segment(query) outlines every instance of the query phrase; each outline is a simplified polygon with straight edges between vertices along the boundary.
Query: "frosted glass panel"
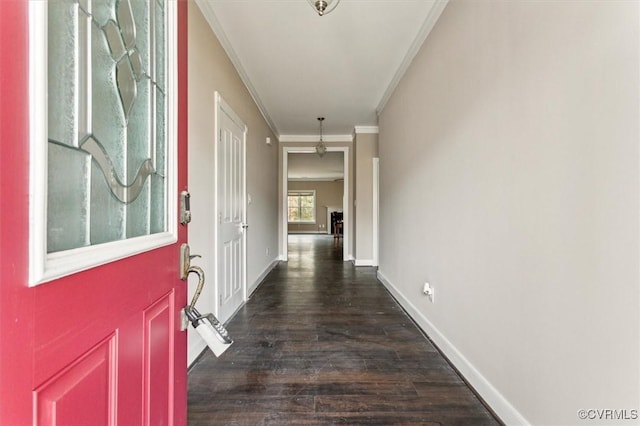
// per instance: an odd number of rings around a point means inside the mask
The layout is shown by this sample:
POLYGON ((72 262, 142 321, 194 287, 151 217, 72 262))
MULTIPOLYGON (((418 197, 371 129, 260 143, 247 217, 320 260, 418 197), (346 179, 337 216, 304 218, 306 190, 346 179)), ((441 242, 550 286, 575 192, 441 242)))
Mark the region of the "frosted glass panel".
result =
POLYGON ((166 134, 165 119, 166 113, 165 94, 157 88, 155 90, 156 95, 155 98, 156 115, 155 132, 156 145, 155 154, 155 167, 158 174, 163 177, 166 175, 166 160, 165 156, 166 134))
POLYGON ((142 163, 147 159, 152 158, 152 154, 153 144, 149 144, 151 126, 151 119, 150 112, 153 111, 151 107, 150 88, 150 80, 146 79, 138 84, 138 95, 135 103, 133 107, 128 121, 127 132, 127 182, 133 181, 142 163))
POLYGON ((155 91, 156 124, 155 131, 156 146, 155 155, 155 163, 156 173, 151 180, 151 196, 150 201, 151 217, 150 232, 155 233, 166 228, 165 218, 166 216, 166 210, 161 216, 155 213, 166 209, 166 201, 165 197, 166 189, 166 158, 165 151, 166 138, 165 121, 165 98, 164 93, 156 86, 155 91))
POLYGON ((120 34, 120 30, 115 22, 110 19, 102 28, 111 52, 111 55, 114 60, 118 60, 123 57, 126 52, 121 35, 120 34))
POLYGON ((48 109, 56 111, 56 120, 49 120, 49 138, 63 144, 72 145, 76 142, 75 133, 75 108, 78 96, 75 78, 77 67, 75 60, 75 55, 78 48, 78 41, 76 37, 79 21, 78 8, 73 0, 60 0, 49 3, 48 16, 49 33, 48 44, 48 65, 49 69, 48 88, 48 109))
POLYGON ((116 85, 119 93, 123 111, 126 118, 128 118, 137 96, 137 90, 138 90, 135 77, 131 63, 128 56, 126 56, 119 61, 116 66, 116 85))
POLYGON ((149 234, 149 228, 150 224, 149 217, 150 211, 149 207, 150 197, 150 181, 148 178, 141 192, 135 202, 127 206, 127 225, 126 234, 127 238, 130 238, 149 234))
POLYGON ((157 86, 164 92, 166 88, 165 83, 165 22, 164 1, 158 0, 155 5, 155 39, 154 43, 155 57, 155 78, 157 86))
POLYGON ((150 234, 161 232, 166 228, 165 217, 166 219, 166 214, 156 214, 166 209, 165 190, 165 178, 158 175, 152 175, 151 180, 150 209, 150 234))
POLYGON ((50 161, 59 166, 48 172, 48 189, 58 195, 48 201, 48 229, 47 252, 52 252, 85 246, 89 244, 87 231, 88 211, 88 186, 84 185, 88 180, 90 156, 82 151, 61 145, 48 143, 48 154, 50 161))
POLYGON ((90 0, 91 8, 91 13, 98 26, 102 27, 110 20, 116 21, 116 0, 90 0))
POLYGON ((134 72, 135 79, 139 81, 144 76, 145 72, 143 68, 142 60, 140 54, 136 49, 129 56, 130 62, 134 72))
POLYGON ((93 130, 92 135, 102 146, 109 156, 117 176, 123 176, 125 171, 125 152, 121 147, 125 139, 126 123, 115 80, 115 69, 116 63, 112 57, 104 34, 102 30, 94 26, 92 34, 92 59, 93 63, 92 76, 92 97, 91 110, 93 130))
POLYGON ((90 215, 90 241, 91 245, 109 242, 123 239, 125 235, 125 223, 126 205, 118 201, 110 192, 102 172, 95 162, 92 162, 91 175, 91 208, 90 215))
POLYGON ((163 3, 155 0, 57 0, 48 3, 48 46, 49 88, 48 131, 50 151, 48 167, 48 251, 53 252, 167 231, 165 95, 155 78, 160 75, 164 86, 165 29, 163 3))
POLYGON ((135 43, 133 47, 139 52, 142 64, 142 68, 148 72, 151 68, 150 57, 151 59, 150 48, 150 35, 153 31, 151 18, 153 4, 139 1, 137 0, 131 0, 131 7, 133 20, 136 22, 136 30, 135 43))
MULTIPOLYGON (((145 25, 148 26, 148 22, 140 20, 136 23, 134 19, 130 0, 119 0, 117 10, 118 21, 124 43, 128 50, 132 49, 135 47, 138 34, 138 28, 144 30, 145 25)), ((144 1, 136 0, 135 3, 141 5, 142 8, 148 8, 144 1)))

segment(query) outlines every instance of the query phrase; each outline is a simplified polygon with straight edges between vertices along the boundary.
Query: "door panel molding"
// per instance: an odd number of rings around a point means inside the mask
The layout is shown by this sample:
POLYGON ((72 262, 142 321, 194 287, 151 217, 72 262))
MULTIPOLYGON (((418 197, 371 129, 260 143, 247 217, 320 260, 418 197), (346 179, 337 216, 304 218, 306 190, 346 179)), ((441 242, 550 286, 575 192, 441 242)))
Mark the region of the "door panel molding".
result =
POLYGON ((116 424, 117 390, 117 335, 114 333, 88 351, 36 389, 34 393, 35 424, 40 425, 63 424, 82 424, 105 425, 111 426, 116 424), (83 411, 77 408, 83 406, 83 411))
POLYGON ((171 424, 173 417, 173 404, 169 403, 174 399, 174 339, 173 331, 174 327, 173 320, 175 316, 175 302, 174 291, 163 297, 148 308, 143 312, 144 322, 144 352, 143 356, 144 364, 144 417, 143 424, 150 426, 162 424, 171 424))

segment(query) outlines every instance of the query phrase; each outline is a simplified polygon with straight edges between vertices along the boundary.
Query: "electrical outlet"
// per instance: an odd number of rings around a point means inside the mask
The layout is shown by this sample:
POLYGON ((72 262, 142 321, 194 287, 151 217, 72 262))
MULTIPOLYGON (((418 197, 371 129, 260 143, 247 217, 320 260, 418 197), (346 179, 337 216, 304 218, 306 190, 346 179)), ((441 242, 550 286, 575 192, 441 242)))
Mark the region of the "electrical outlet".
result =
POLYGON ((423 286, 423 294, 425 294, 429 299, 433 304, 434 302, 434 289, 430 284, 429 282, 425 282, 423 286))
POLYGON ((270 252, 270 250, 267 246, 266 251, 266 256, 269 256, 270 252))

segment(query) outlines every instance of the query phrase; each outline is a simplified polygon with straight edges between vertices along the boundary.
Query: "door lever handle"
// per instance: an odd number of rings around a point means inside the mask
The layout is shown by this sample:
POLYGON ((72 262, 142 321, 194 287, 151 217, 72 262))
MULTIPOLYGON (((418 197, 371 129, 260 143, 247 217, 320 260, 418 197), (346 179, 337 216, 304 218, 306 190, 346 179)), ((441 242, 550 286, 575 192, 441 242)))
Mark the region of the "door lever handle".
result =
POLYGON ((186 280, 191 268, 191 260, 195 258, 201 258, 201 255, 190 255, 190 249, 188 244, 182 244, 180 250, 180 280, 186 280))
POLYGON ((196 266, 190 266, 187 271, 187 275, 191 273, 195 273, 198 277, 198 284, 197 286, 191 302, 189 306, 189 310, 193 310, 196 302, 200 296, 201 292, 202 292, 205 281, 205 277, 204 272, 200 267, 196 266))

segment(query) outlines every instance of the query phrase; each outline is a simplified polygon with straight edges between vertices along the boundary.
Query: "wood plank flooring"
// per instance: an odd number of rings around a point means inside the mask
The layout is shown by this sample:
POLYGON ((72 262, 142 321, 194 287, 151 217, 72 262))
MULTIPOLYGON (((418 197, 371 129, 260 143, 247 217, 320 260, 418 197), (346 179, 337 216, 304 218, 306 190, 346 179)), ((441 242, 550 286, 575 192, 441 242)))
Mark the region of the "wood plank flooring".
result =
POLYGON ((272 271, 247 303, 227 326, 236 343, 218 360, 209 351, 199 359, 189 372, 188 425, 320 425, 343 424, 392 425, 496 425, 500 424, 417 328, 378 281, 373 268, 356 267, 341 259, 342 248, 329 236, 296 235, 289 237, 289 262, 281 264, 272 271))

